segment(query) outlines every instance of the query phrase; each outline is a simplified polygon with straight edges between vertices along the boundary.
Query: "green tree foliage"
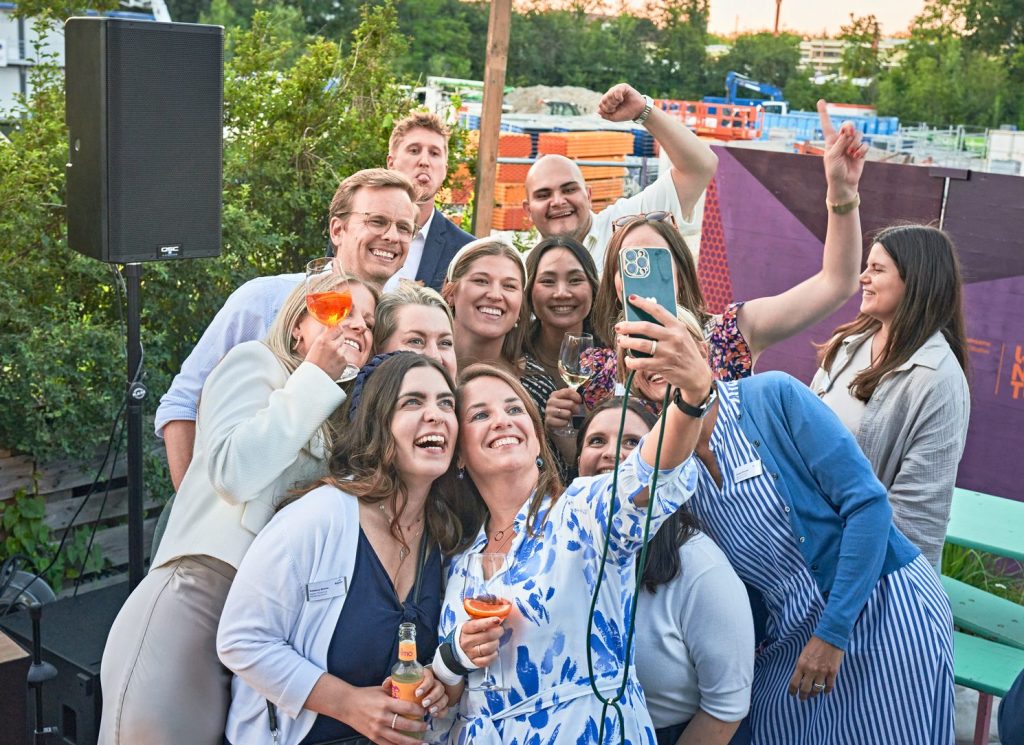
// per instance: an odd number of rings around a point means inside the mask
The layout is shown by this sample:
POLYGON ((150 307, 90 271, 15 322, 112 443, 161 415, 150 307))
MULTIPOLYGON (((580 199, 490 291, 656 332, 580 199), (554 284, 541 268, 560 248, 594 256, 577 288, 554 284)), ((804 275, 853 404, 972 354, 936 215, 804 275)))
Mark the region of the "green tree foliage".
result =
POLYGON ((847 43, 842 59, 841 71, 846 77, 873 78, 882 70, 884 59, 879 50, 879 43, 882 37, 880 24, 873 14, 858 17, 850 13, 850 23, 842 26, 838 37, 847 43))
POLYGON ((713 93, 720 96, 726 73, 730 71, 736 71, 762 82, 770 83, 781 88, 796 78, 807 78, 806 73, 798 73, 800 37, 794 34, 782 33, 776 36, 768 32, 759 32, 740 36, 736 38, 729 52, 715 62, 711 83, 718 84, 713 93))
MULTIPOLYGON (((409 108, 389 62, 404 47, 393 6, 368 7, 361 24, 345 46, 315 38, 303 46, 286 30, 274 25, 272 13, 256 12, 250 28, 231 31, 228 41, 233 54, 225 69, 225 108, 223 252, 219 259, 145 264, 141 306, 150 411, 228 292, 255 275, 299 270, 308 259, 325 251, 325 212, 339 180, 357 169, 384 164, 391 124, 409 108)), ((0 382, 0 445, 40 457, 90 458, 105 441, 122 400, 126 371, 122 301, 111 268, 67 249, 64 216, 64 167, 67 157, 63 77, 54 65, 33 67, 34 95, 20 103, 9 145, 0 144, 0 382)))
POLYGON ((981 52, 969 50, 960 38, 951 35, 926 41, 917 38, 911 42, 900 65, 890 70, 878 83, 878 110, 900 117, 906 123, 924 122, 934 125, 949 125, 962 124, 982 126, 997 126, 1008 115, 1007 86, 1007 71, 996 58, 981 52))

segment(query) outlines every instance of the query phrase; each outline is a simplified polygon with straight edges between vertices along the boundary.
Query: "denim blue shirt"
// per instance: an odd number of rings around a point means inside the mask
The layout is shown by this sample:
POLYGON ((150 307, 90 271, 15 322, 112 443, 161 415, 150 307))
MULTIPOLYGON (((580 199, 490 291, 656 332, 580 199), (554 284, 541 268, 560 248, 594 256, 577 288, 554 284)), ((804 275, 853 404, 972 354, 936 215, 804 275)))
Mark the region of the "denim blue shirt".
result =
POLYGON ((827 603, 814 635, 844 650, 855 622, 879 579, 911 562, 921 552, 893 524, 887 493, 854 439, 831 410, 803 384, 783 372, 768 372, 719 386, 734 386, 740 397, 739 427, 761 456, 764 472, 791 509, 787 513, 799 549, 827 603))

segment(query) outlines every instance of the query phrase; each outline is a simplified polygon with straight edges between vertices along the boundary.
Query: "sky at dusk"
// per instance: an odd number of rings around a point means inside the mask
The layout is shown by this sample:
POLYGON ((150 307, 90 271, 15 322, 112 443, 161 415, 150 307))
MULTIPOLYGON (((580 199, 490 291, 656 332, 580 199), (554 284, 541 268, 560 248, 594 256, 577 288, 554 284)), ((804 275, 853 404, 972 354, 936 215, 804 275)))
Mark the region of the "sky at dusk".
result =
MULTIPOLYGON (((840 26, 848 21, 851 12, 861 15, 874 14, 880 21, 884 36, 907 31, 910 21, 924 8, 925 0, 858 0, 854 2, 837 2, 826 0, 782 0, 780 23, 780 29, 816 35, 820 34, 823 30, 830 34, 838 32, 840 26)), ((711 0, 709 28, 712 32, 724 34, 772 29, 776 5, 775 0, 711 0)))

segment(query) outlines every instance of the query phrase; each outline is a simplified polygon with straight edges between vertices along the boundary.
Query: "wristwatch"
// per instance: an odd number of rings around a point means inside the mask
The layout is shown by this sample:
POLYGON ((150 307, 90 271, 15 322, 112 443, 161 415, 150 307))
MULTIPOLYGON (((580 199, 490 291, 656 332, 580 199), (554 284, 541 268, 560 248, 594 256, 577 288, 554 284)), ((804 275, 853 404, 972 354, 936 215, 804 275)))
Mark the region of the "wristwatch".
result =
POLYGON ((653 99, 647 95, 642 95, 645 102, 645 106, 641 113, 631 121, 638 124, 644 124, 650 115, 653 109, 653 99))
POLYGON ((708 394, 704 400, 699 404, 695 406, 688 403, 682 399, 681 392, 678 388, 675 391, 673 401, 676 407, 685 414, 691 417, 701 419, 707 414, 711 407, 717 399, 717 391, 714 383, 712 383, 708 394))

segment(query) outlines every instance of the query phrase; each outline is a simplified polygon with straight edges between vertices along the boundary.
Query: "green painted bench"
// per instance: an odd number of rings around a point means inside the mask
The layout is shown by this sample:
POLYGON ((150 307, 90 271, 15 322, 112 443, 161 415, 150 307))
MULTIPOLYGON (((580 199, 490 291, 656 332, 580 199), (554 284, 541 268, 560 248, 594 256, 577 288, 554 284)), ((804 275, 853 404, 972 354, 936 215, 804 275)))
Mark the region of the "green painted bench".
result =
POLYGON ((1001 556, 1024 561, 1024 502, 985 494, 956 487, 954 492, 946 538, 946 542, 981 550, 1001 556))
POLYGON ((979 691, 979 697, 973 741, 973 745, 987 745, 993 704, 992 696, 1004 697, 1024 667, 1024 650, 1008 646, 960 632, 954 632, 954 661, 955 683, 979 691))
MULTIPOLYGON (((993 702, 992 696, 1003 696, 1024 667, 1024 607, 944 576, 942 581, 950 600, 956 626, 979 636, 956 632, 954 638, 954 662, 956 683, 980 691, 973 745, 987 744, 993 702)), ((985 551, 998 556, 1024 561, 1024 502, 957 488, 954 492, 946 539, 949 543, 985 551)))
POLYGON ((998 697, 1004 696, 1024 667, 1024 651, 984 639, 959 632, 954 632, 954 661, 956 683, 998 697))
POLYGON ((1015 603, 949 577, 942 576, 942 583, 951 603, 955 626, 959 628, 985 638, 1024 651, 1024 607, 1015 603))

